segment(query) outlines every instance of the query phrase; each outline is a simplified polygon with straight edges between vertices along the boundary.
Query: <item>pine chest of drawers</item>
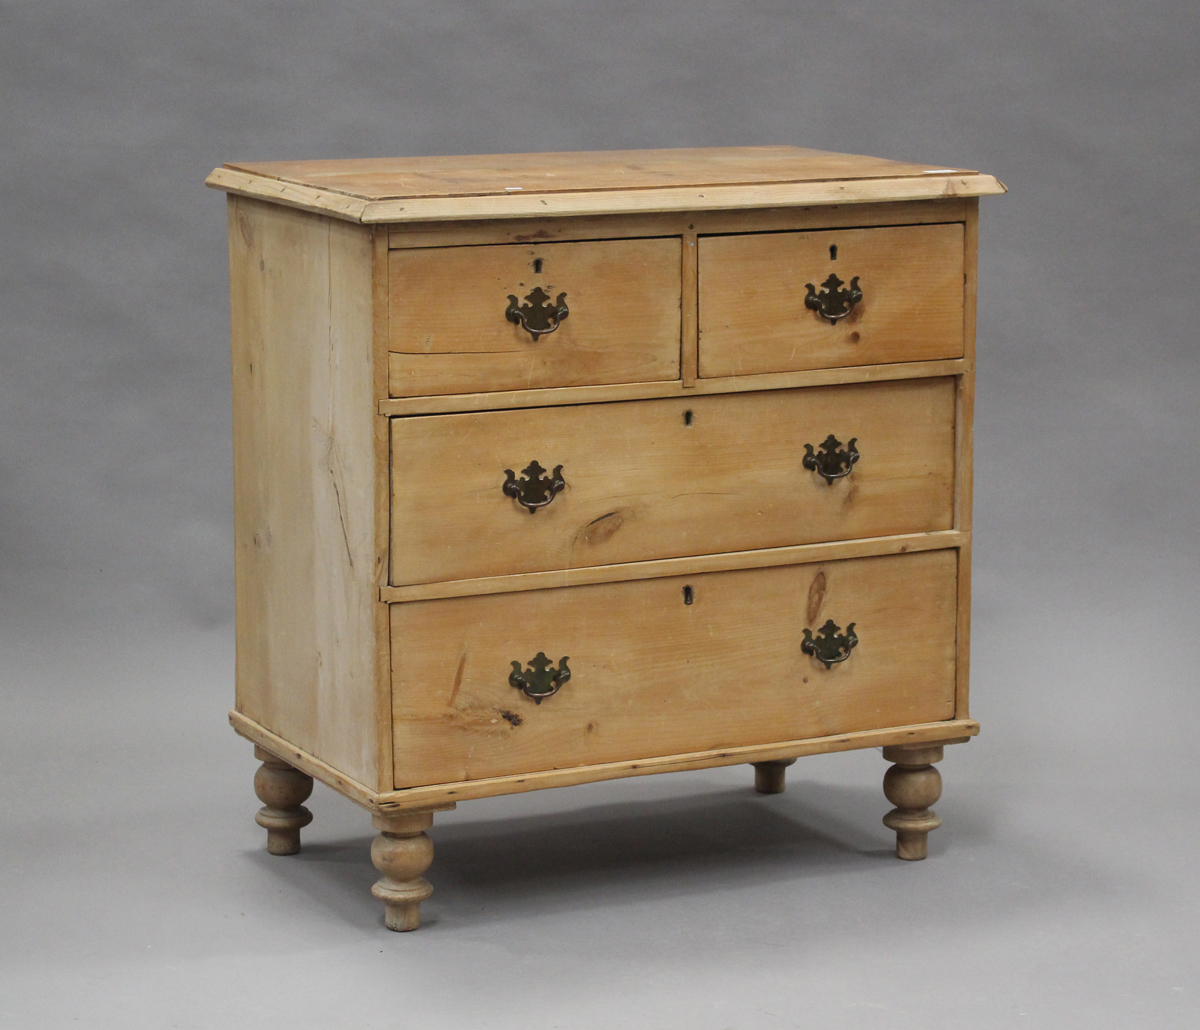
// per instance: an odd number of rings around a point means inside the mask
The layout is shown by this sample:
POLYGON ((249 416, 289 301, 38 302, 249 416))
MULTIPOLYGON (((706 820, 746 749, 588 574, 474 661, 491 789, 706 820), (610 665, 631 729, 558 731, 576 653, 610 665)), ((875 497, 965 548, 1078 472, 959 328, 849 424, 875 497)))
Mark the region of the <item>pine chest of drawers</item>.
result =
POLYGON ((297 852, 313 776, 369 810, 380 833, 371 850, 389 928, 415 929, 428 886, 432 814, 466 799, 627 776, 750 762, 760 792, 782 791, 784 768, 801 755, 878 746, 892 764, 884 783, 900 858, 924 858, 943 747, 978 732, 967 711, 975 258, 978 196, 1004 191, 994 178, 974 172, 784 147, 237 164, 217 168, 207 182, 228 193, 232 305, 238 698, 230 719, 263 761, 255 780, 272 854, 297 852))

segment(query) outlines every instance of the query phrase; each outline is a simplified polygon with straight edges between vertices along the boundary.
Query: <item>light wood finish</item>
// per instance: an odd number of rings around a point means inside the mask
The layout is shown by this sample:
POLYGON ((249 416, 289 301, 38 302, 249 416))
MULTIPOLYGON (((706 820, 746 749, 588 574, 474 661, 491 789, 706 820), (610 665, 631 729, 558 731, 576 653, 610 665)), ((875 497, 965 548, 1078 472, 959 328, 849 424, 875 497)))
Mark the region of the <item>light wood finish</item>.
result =
POLYGON ((957 358, 963 354, 963 226, 950 224, 800 233, 750 234, 702 238, 699 247, 700 311, 699 375, 706 378, 830 367, 957 358), (857 277, 863 300, 835 324, 805 306, 808 284, 819 291, 831 273, 848 285, 857 277))
POLYGON ((702 148, 436 156, 232 163, 225 167, 373 200, 491 195, 509 192, 543 193, 600 190, 626 191, 667 187, 842 180, 938 174, 973 174, 973 170, 930 167, 923 164, 786 146, 702 148))
POLYGON ((509 593, 602 583, 631 581, 671 576, 799 564, 890 554, 912 553, 964 546, 968 538, 957 531, 949 530, 845 541, 616 564, 583 568, 384 588, 379 593, 385 602, 402 602, 474 595, 509 593))
POLYGON ((959 554, 958 634, 960 658, 957 669, 956 711, 961 718, 969 718, 969 684, 970 656, 973 489, 973 453, 978 246, 978 199, 968 200, 964 230, 964 369, 959 378, 955 421, 956 429, 956 480, 954 525, 965 534, 965 542, 959 554))
POLYGON ((626 192, 609 191, 547 194, 517 193, 504 195, 348 203, 340 196, 293 187, 281 187, 272 181, 217 172, 210 177, 210 185, 235 193, 269 200, 367 224, 494 219, 595 216, 634 211, 651 214, 679 211, 734 210, 785 206, 858 205, 901 200, 922 201, 995 195, 1006 192, 1004 185, 989 175, 936 176, 840 182, 642 190, 626 192))
MULTIPOLYGON (((382 813, 376 811, 372 820, 374 826, 381 831, 372 843, 371 858, 381 877, 372 888, 372 894, 385 904, 385 926, 392 931, 411 931, 420 927, 420 904, 432 894, 433 888, 422 875, 429 867, 433 858, 433 844, 426 832, 433 823, 433 810, 382 813)), ((453 803, 438 809, 454 808, 453 803)))
POLYGON ((388 228, 390 246, 394 249, 620 238, 632 236, 680 236, 689 231, 699 234, 793 231, 883 225, 963 222, 969 204, 976 203, 976 198, 951 198, 900 203, 767 208, 731 211, 688 211, 648 214, 553 218, 491 219, 472 221, 406 223, 388 228))
POLYGON ((698 380, 687 389, 678 381, 602 386, 404 398, 386 398, 378 402, 378 412, 390 416, 398 416, 556 406, 564 404, 593 404, 627 400, 753 392, 757 391, 947 376, 961 374, 966 364, 961 359, 941 360, 740 376, 698 380))
MULTIPOLYGON (((376 785, 380 791, 392 790, 392 721, 390 697, 390 649, 389 612, 378 593, 390 580, 390 477, 391 459, 390 420, 376 410, 372 419, 374 466, 374 577, 377 601, 374 607, 375 664, 374 673, 377 688, 375 694, 377 774, 376 785)), ((387 233, 379 229, 373 236, 371 277, 372 297, 372 379, 373 397, 378 399, 388 392, 389 303, 389 279, 387 233)))
POLYGON ((377 792, 341 777, 307 753, 287 745, 233 711, 229 714, 232 727, 249 741, 266 740, 273 750, 288 754, 288 762, 370 811, 436 810, 460 801, 644 775, 696 770, 802 756, 933 741, 946 745, 965 743, 980 730, 975 720, 952 720, 781 742, 768 745, 704 751, 639 760, 552 770, 540 773, 497 777, 382 792, 377 792))
POLYGON ((625 193, 609 191, 546 194, 516 193, 499 196, 436 198, 367 203, 360 217, 364 223, 469 219, 599 215, 631 211, 654 213, 684 210, 726 210, 787 205, 831 205, 970 197, 1006 193, 1005 187, 990 175, 923 176, 904 178, 821 183, 795 183, 629 191, 625 193))
POLYGON ((755 771, 755 788, 758 793, 767 794, 776 794, 783 793, 785 789, 785 783, 786 769, 796 762, 795 758, 752 763, 755 771))
POLYGON ((883 786, 886 798, 897 807, 883 817, 884 824, 896 832, 896 856, 906 860, 922 860, 928 855, 928 833, 940 826, 943 822, 929 807, 939 799, 942 789, 941 775, 932 764, 942 760, 944 752, 942 745, 892 746, 883 748, 883 759, 894 763, 885 774, 883 786))
POLYGON ((511 776, 496 777, 399 790, 376 797, 375 804, 382 811, 402 811, 422 809, 439 802, 460 801, 637 776, 689 771, 771 760, 782 757, 796 757, 886 746, 890 744, 936 741, 946 744, 963 743, 979 733, 979 724, 971 720, 952 720, 932 723, 888 728, 758 746, 715 750, 657 757, 653 759, 608 763, 511 776))
POLYGON ((293 767, 264 749, 256 747, 254 756, 263 763, 254 776, 255 793, 264 806, 256 815, 256 823, 268 831, 267 848, 269 854, 281 856, 297 854, 301 850, 300 829, 312 822, 312 814, 303 804, 313 791, 313 778, 293 767))
POLYGON ((967 717, 978 197, 1005 190, 993 177, 965 170, 780 147, 226 165, 208 183, 228 193, 233 335, 238 702, 229 719, 263 761, 256 780, 270 851, 295 852, 314 777, 369 810, 380 833, 372 848, 387 927, 403 931, 420 925, 432 813, 463 800, 640 775, 752 763, 759 792, 781 792, 787 766, 800 756, 880 746, 894 766, 884 778, 900 857, 924 858, 940 781, 932 762, 980 729, 967 717), (505 317, 509 294, 523 301, 535 286, 566 295, 570 316, 537 342, 505 317), (503 493, 504 475, 562 464, 566 488, 534 516, 503 493), (803 306, 808 281, 821 288, 831 271, 863 288, 864 300, 834 327, 803 306), (803 468, 804 447, 833 435, 863 455, 849 477, 830 484, 803 468), (573 675, 540 703, 511 684, 544 656, 573 675), (858 643, 829 667, 803 649, 828 620, 858 643))
POLYGON ((270 205, 234 198, 229 207, 233 373, 237 675, 237 711, 359 781, 377 784, 380 757, 375 736, 362 728, 374 723, 377 699, 375 621, 377 600, 374 507, 371 266, 372 244, 367 230, 270 205))
POLYGON ((925 553, 534 592, 522 596, 518 609, 504 596, 471 597, 393 606, 393 691, 396 731, 396 787, 537 771, 560 766, 615 762, 691 750, 729 748, 953 717, 955 560, 953 552, 925 553), (573 676, 561 692, 539 705, 508 684, 512 661, 529 662, 542 650, 555 662, 568 655, 573 676), (848 661, 828 669, 799 650, 804 628, 819 628, 827 619, 856 624, 860 642, 848 661), (693 603, 685 603, 685 587, 691 586, 693 603))
POLYGON ((681 334, 681 386, 687 390, 694 388, 698 374, 698 287, 697 264, 697 238, 694 232, 684 232, 681 238, 682 257, 681 334))
POLYGON ((526 389, 665 380, 680 377, 680 239, 666 238, 511 246, 395 251, 390 255, 390 392, 395 396, 457 393, 486 382, 497 389, 526 389), (569 314, 554 331, 534 340, 530 333, 504 316, 512 295, 522 302, 537 285, 553 298, 564 292, 569 314))
POLYGON ((322 162, 280 162, 230 165, 213 171, 206 182, 214 188, 364 223, 560 216, 565 217, 634 212, 659 212, 930 200, 1004 193, 1006 188, 991 175, 788 148, 746 148, 760 151, 731 176, 709 165, 672 176, 667 169, 684 151, 628 151, 623 159, 609 164, 607 174, 595 164, 602 154, 518 155, 533 158, 529 167, 558 158, 593 166, 584 176, 547 178, 542 170, 522 184, 515 183, 509 155, 482 157, 476 182, 454 172, 454 181, 437 186, 438 170, 424 176, 411 162, 425 159, 386 159, 374 167, 361 162, 353 169, 343 161, 332 167, 322 162), (626 172, 632 160, 646 173, 640 179, 626 172), (763 160, 765 150, 781 151, 780 160, 763 160), (697 185, 674 185, 687 180, 697 185))
POLYGON ((260 175, 223 167, 212 170, 206 181, 206 186, 226 192, 231 197, 241 197, 358 223, 371 204, 363 199, 320 189, 299 185, 260 175))
POLYGON ((952 516, 955 383, 945 379, 547 409, 397 419, 393 424, 393 583, 398 585, 513 574, 846 539, 950 529, 952 516), (532 513, 502 492, 507 469, 518 475, 534 459, 550 470, 561 464, 567 486, 548 506, 532 513), (802 466, 806 445, 818 448, 830 433, 846 445, 854 438, 862 456, 848 477, 829 483, 802 466))
POLYGON ((374 788, 342 774, 304 749, 295 746, 239 712, 230 710, 228 717, 232 728, 240 735, 255 745, 257 754, 259 749, 281 759, 363 807, 369 807, 374 799, 380 792, 374 788))

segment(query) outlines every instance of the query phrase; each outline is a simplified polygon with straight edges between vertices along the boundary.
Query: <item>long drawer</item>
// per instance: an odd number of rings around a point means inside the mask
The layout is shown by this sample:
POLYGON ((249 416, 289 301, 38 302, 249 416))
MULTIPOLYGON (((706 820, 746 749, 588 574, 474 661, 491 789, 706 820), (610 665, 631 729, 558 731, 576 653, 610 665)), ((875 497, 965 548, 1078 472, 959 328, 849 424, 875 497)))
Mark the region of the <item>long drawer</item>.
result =
POLYGON ((389 379, 391 396, 433 395, 587 385, 675 380, 680 370, 681 241, 676 237, 563 243, 393 250, 389 255, 389 379))
POLYGON ((948 550, 672 578, 396 604, 390 608, 396 788, 788 740, 949 719, 954 716, 957 551, 948 550))
POLYGON ((704 237, 699 242, 699 373, 711 377, 962 357, 964 345, 964 229, 960 223, 913 226, 704 237))
POLYGON ((392 584, 403 585, 945 529, 952 523, 955 383, 951 377, 921 380, 550 408, 392 419, 392 584), (562 490, 551 487, 557 468, 562 490))

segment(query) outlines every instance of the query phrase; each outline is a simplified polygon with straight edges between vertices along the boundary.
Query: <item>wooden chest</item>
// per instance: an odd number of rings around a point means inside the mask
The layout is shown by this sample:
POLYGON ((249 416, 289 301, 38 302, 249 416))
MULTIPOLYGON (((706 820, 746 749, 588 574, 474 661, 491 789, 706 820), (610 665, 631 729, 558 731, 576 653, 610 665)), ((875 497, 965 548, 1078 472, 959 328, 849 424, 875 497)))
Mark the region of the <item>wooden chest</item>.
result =
POLYGON ((784 768, 801 755, 879 746, 892 764, 884 780, 900 858, 924 858, 943 746, 977 733, 967 706, 977 196, 1004 192, 987 174, 786 147, 233 164, 214 170, 207 183, 228 193, 233 349, 238 699, 230 720, 263 760, 255 781, 271 853, 295 853, 314 776, 369 810, 380 833, 372 849, 389 928, 415 929, 429 884, 431 814, 467 799, 626 776, 751 762, 760 792, 782 791, 784 768))

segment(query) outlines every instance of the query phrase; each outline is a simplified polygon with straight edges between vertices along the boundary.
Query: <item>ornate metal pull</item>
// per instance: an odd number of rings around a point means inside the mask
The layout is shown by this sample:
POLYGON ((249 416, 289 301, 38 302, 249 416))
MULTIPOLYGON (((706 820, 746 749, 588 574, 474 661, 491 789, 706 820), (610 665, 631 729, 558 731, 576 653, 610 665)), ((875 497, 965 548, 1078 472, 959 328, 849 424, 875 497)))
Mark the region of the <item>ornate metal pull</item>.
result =
POLYGON ((556 670, 544 652, 540 651, 528 664, 528 668, 523 671, 521 661, 511 661, 512 671, 509 676, 510 685, 522 691, 539 705, 545 698, 552 696, 571 679, 571 672, 567 664, 569 656, 563 656, 559 662, 559 666, 556 670))
POLYGON ((558 465, 548 478, 543 476, 546 471, 536 460, 522 470, 522 478, 518 480, 511 469, 505 469, 507 478, 502 488, 504 494, 514 498, 533 515, 540 508, 547 506, 566 485, 561 476, 563 465, 558 465))
POLYGON ((809 628, 804 629, 804 639, 801 644, 801 652, 817 659, 829 670, 833 665, 847 660, 852 650, 859 642, 854 630, 856 623, 850 623, 843 634, 831 618, 820 629, 815 638, 809 628))
POLYGON ((529 332, 535 342, 540 336, 554 332, 569 315, 569 310, 565 302, 566 292, 560 293, 553 304, 548 303, 551 298, 539 286, 526 296, 524 304, 519 304, 516 295, 508 295, 509 304, 505 313, 507 320, 519 325, 529 332))
POLYGON ((802 460, 802 464, 805 469, 816 472, 830 485, 835 479, 847 477, 861 456, 856 447, 857 438, 852 438, 842 451, 842 444, 831 434, 819 446, 819 453, 815 452, 812 444, 805 444, 806 455, 802 460))
POLYGON ((805 299, 805 307, 830 320, 831 325, 836 325, 839 320, 847 317, 864 295, 858 287, 859 277, 855 276, 851 281, 848 289, 841 289, 845 284, 836 274, 830 273, 819 294, 811 283, 806 284, 808 293, 805 299))

